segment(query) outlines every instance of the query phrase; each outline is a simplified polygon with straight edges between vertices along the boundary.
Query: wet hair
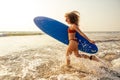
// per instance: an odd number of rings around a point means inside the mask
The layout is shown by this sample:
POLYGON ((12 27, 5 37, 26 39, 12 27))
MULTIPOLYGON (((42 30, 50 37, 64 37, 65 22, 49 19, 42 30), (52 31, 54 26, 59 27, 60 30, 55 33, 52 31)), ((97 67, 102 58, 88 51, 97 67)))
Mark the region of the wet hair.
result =
POLYGON ((65 17, 68 17, 70 21, 70 23, 74 24, 79 25, 79 21, 80 13, 77 11, 73 11, 68 13, 67 14, 66 12, 65 17))

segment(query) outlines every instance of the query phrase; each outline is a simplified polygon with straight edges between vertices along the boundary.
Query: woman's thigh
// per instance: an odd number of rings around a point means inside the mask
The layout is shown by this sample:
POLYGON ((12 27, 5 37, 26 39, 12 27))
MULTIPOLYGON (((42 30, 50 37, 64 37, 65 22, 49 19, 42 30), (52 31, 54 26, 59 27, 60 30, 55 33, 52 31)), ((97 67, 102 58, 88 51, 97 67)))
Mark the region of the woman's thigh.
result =
POLYGON ((78 50, 78 43, 75 41, 71 40, 68 46, 68 50, 73 51, 78 50))

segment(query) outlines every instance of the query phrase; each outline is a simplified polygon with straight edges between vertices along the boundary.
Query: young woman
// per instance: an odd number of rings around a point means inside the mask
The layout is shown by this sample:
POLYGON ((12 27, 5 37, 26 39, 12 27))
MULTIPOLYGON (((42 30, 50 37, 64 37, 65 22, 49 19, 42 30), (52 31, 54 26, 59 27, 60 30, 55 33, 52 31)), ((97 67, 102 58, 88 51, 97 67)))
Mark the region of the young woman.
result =
POLYGON ((69 26, 68 31, 68 36, 69 42, 66 54, 66 64, 69 65, 70 65, 70 56, 72 53, 73 51, 76 57, 85 58, 92 60, 99 61, 96 57, 92 55, 90 56, 83 54, 79 54, 78 45, 78 41, 76 37, 75 36, 76 32, 77 32, 89 41, 89 42, 94 44, 94 41, 89 39, 79 28, 80 27, 79 24, 79 20, 80 16, 79 12, 75 11, 73 11, 65 14, 66 22, 67 22, 69 26))

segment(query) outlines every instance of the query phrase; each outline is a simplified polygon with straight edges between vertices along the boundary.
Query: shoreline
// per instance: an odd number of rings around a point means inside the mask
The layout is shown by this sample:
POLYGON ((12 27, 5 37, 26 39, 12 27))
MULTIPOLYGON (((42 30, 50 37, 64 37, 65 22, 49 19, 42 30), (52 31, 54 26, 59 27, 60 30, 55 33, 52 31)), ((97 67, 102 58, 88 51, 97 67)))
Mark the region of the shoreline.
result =
MULTIPOLYGON (((39 35, 46 34, 44 32, 40 31, 0 31, 0 35, 3 35, 1 34, 8 36, 18 36, 31 35, 39 35)), ((82 32, 89 33, 104 33, 102 34, 107 33, 120 33, 120 31, 84 31, 82 32)))
POLYGON ((37 35, 42 35, 43 33, 39 31, 1 31, 0 33, 0 37, 15 36, 24 36, 37 35))

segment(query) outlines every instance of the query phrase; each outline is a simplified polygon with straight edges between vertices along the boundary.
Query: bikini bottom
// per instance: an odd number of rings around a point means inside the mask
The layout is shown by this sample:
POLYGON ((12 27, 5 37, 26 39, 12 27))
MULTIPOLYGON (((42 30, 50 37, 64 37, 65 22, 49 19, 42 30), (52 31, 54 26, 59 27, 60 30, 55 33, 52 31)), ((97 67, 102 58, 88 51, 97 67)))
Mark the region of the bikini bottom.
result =
POLYGON ((76 39, 71 39, 68 41, 71 41, 72 40, 77 42, 78 44, 78 40, 76 39))

